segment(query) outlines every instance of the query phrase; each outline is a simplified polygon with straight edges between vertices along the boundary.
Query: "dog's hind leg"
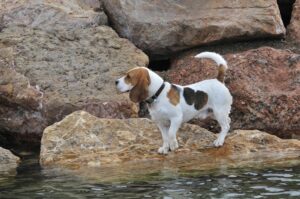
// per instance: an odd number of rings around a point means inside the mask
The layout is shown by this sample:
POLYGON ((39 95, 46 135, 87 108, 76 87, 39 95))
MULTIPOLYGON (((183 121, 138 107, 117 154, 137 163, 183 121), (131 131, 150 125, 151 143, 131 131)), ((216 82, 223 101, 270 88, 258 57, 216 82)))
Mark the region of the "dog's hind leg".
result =
POLYGON ((207 109, 200 111, 196 117, 200 119, 207 119, 205 118, 210 117, 214 118, 213 111, 211 108, 207 108, 207 109))
POLYGON ((197 118, 202 119, 204 119, 208 117, 208 112, 209 111, 205 110, 200 112, 199 113, 197 116, 197 118))
POLYGON ((222 146, 225 140, 225 138, 230 128, 230 121, 231 121, 229 117, 229 111, 225 111, 223 110, 221 111, 215 111, 214 114, 214 118, 216 119, 220 126, 221 127, 221 131, 218 137, 214 142, 214 145, 217 147, 222 146))

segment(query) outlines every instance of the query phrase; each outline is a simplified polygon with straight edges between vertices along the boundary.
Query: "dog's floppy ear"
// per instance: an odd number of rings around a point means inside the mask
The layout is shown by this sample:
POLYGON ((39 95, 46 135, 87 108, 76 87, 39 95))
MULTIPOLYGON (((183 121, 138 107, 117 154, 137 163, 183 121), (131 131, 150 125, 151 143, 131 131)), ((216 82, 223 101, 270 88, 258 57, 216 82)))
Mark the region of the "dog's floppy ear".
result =
POLYGON ((134 78, 134 82, 135 82, 134 86, 131 90, 129 96, 131 100, 132 101, 136 103, 141 102, 147 99, 148 95, 148 88, 150 84, 150 78, 149 74, 147 70, 142 68, 140 68, 135 71, 134 70, 134 74, 132 78, 134 78))

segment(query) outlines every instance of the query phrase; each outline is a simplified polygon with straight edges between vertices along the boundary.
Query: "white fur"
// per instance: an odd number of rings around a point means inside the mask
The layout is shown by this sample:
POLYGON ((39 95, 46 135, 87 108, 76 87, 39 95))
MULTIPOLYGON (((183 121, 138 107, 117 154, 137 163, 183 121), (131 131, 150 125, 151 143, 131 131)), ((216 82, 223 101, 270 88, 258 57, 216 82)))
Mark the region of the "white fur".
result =
POLYGON ((226 69, 227 67, 227 63, 225 59, 220 55, 216 53, 212 52, 203 52, 201 53, 196 55, 195 58, 208 58, 213 60, 218 64, 216 65, 221 65, 225 66, 226 69))
POLYGON ((119 80, 118 78, 118 82, 121 82, 117 84, 117 89, 121 92, 126 92, 130 91, 133 87, 134 86, 130 84, 126 84, 125 81, 125 76, 121 77, 119 80))
MULTIPOLYGON (((230 121, 229 114, 231 109, 232 97, 225 85, 216 79, 209 79, 185 86, 175 85, 180 88, 180 102, 175 106, 171 104, 167 96, 167 94, 171 87, 171 83, 165 82, 165 87, 154 103, 148 106, 152 120, 156 123, 162 134, 163 144, 158 150, 159 153, 166 154, 171 150, 172 151, 178 148, 178 143, 176 138, 176 134, 182 123, 190 120, 193 118, 199 118, 203 119, 207 117, 211 117, 217 120, 217 121, 221 127, 221 131, 218 137, 214 142, 214 146, 218 147, 223 145, 226 135, 230 128, 230 121), (203 91, 208 94, 208 101, 206 105, 199 110, 195 110, 194 105, 188 105, 183 96, 183 90, 185 87, 189 87, 195 90, 203 91), (212 112, 209 111, 210 108, 212 112)), ((151 80, 149 88, 149 97, 153 96, 160 87, 164 81, 161 77, 147 68, 151 80)), ((208 58, 212 59, 218 63, 227 66, 226 62, 221 55, 215 53, 205 52, 197 55, 196 58, 208 58)), ((126 84, 123 77, 117 81, 117 88, 122 92, 130 90, 132 86, 126 84)))

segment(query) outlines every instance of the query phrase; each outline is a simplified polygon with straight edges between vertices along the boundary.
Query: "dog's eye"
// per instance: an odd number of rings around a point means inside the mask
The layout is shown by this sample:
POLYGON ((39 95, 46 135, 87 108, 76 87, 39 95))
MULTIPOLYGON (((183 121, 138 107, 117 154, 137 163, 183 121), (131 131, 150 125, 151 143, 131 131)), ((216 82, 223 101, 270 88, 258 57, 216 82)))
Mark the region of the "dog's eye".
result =
POLYGON ((125 77, 128 79, 132 78, 131 77, 129 74, 125 77))

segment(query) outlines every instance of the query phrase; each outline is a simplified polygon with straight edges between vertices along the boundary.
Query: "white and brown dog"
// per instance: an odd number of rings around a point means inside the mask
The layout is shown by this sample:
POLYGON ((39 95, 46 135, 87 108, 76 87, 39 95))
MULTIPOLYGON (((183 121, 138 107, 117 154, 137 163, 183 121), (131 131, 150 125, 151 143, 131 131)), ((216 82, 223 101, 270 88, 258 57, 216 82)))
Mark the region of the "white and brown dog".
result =
POLYGON ((207 117, 215 118, 221 127, 221 131, 218 137, 214 142, 214 146, 218 147, 223 145, 226 135, 230 128, 230 121, 229 114, 231 109, 232 97, 228 89, 224 84, 224 78, 227 67, 227 63, 221 55, 211 52, 204 52, 194 56, 197 58, 209 58, 215 61, 219 67, 217 79, 211 79, 202 81, 186 86, 182 86, 166 82, 158 75, 149 69, 144 67, 138 67, 128 71, 126 75, 122 77, 115 82, 118 90, 121 92, 130 92, 129 96, 132 101, 138 103, 146 100, 151 117, 156 123, 162 134, 163 144, 158 150, 159 153, 165 154, 178 148, 178 143, 176 138, 176 134, 182 123, 190 120, 193 118, 199 118, 204 119, 207 117))

